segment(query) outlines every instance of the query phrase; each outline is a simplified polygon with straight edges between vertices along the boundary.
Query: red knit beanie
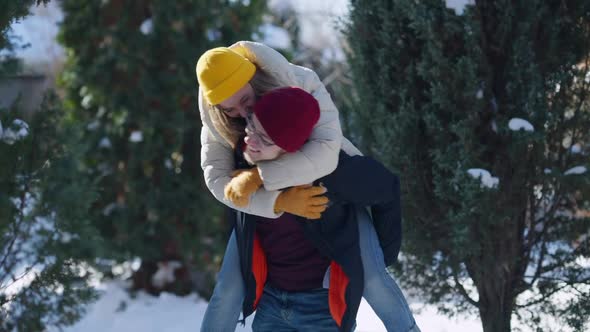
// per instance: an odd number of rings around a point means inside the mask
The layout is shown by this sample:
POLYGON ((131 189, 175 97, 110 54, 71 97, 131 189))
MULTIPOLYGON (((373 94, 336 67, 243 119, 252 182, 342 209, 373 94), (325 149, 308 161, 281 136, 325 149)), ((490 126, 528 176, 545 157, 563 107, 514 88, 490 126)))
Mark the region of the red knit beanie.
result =
POLYGON ((307 92, 297 87, 287 87, 273 90, 262 96, 256 103, 254 107, 254 112, 257 118, 267 133, 274 143, 287 152, 294 152, 300 149, 309 137, 320 116, 319 104, 313 96, 307 92))

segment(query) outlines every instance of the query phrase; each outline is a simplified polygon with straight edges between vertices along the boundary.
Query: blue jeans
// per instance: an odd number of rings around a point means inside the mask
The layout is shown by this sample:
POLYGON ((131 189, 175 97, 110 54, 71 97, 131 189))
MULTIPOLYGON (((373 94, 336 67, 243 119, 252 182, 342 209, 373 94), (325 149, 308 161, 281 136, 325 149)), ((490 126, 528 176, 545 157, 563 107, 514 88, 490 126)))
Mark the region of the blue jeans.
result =
POLYGON ((388 332, 421 332, 417 326, 404 295, 392 276, 387 272, 382 251, 376 231, 373 225, 372 220, 366 209, 362 208, 357 209, 357 218, 359 225, 360 246, 364 272, 364 285, 363 296, 368 303, 383 323, 388 332))
MULTIPOLYGON (((361 256, 363 264, 365 284, 363 292, 363 296, 381 320, 389 332, 420 332, 403 294, 395 281, 386 270, 382 252, 377 235, 370 217, 365 208, 358 208, 357 215, 359 230, 361 256)), ((230 237, 214 291, 204 316, 200 332, 218 332, 235 331, 241 310, 245 290, 241 275, 239 258, 235 236, 234 232, 230 237)))
POLYGON ((235 331, 242 308, 242 304, 245 294, 245 288, 241 274, 237 243, 234 230, 230 235, 220 270, 217 276, 216 284, 202 321, 201 332, 231 332, 235 331))
POLYGON ((288 292, 266 285, 262 296, 259 302, 254 320, 252 326, 253 332, 300 331, 338 332, 339 328, 330 313, 328 302, 328 289, 321 288, 303 292, 288 292))

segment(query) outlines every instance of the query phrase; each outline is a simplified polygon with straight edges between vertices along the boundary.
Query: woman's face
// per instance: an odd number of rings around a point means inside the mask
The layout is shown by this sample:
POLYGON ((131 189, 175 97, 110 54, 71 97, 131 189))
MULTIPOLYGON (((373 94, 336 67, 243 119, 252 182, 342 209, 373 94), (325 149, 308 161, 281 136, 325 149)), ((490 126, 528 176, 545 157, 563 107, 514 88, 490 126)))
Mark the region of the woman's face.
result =
POLYGON ((249 163, 254 164, 260 161, 277 159, 285 151, 275 144, 270 138, 258 120, 255 114, 251 113, 247 118, 246 136, 244 140, 247 145, 244 154, 249 163))
POLYGON ((249 82, 247 84, 231 96, 216 106, 228 116, 234 118, 241 117, 245 118, 247 114, 251 112, 256 100, 254 91, 249 82))

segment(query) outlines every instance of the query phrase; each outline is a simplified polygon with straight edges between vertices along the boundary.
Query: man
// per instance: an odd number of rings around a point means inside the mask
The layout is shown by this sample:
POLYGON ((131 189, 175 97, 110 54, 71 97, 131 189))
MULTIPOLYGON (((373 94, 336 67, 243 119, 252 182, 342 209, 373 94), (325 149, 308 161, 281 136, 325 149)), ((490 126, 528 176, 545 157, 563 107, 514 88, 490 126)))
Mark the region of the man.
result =
MULTIPOLYGON (((326 188, 329 201, 323 196, 325 190, 314 185, 287 188, 275 203, 275 213, 305 209, 307 214, 316 213, 319 220, 312 221, 285 212, 277 219, 268 219, 234 210, 236 238, 240 257, 241 272, 246 290, 242 308, 245 318, 257 309, 253 327, 254 331, 292 330, 297 331, 352 331, 364 287, 363 263, 360 253, 356 211, 359 207, 370 206, 384 256, 385 264, 389 265, 396 260, 401 242, 399 179, 382 165, 369 157, 341 155, 338 166, 333 173, 314 182, 326 188), (329 289, 323 289, 324 279, 329 282, 329 289)), ((292 153, 301 148, 308 139, 319 116, 319 106, 314 97, 299 88, 280 88, 265 94, 255 105, 254 112, 247 117, 246 137, 235 151, 236 168, 250 168, 259 161, 275 159, 285 153, 292 153)), ((410 313, 403 331, 419 331, 410 313)), ((400 296, 384 292, 384 296, 400 296)))

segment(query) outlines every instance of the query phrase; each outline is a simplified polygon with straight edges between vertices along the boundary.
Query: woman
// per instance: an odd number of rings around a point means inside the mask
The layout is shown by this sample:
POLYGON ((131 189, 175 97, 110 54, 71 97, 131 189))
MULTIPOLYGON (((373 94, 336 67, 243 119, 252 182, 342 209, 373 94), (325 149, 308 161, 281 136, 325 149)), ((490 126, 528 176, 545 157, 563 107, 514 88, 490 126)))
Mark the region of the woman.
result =
MULTIPOLYGON (((197 74, 199 82, 199 107, 203 124, 201 136, 201 160, 207 186, 216 198, 228 206, 248 214, 277 219, 281 213, 275 213, 275 205, 278 196, 286 194, 276 189, 306 184, 331 173, 335 169, 341 149, 351 156, 361 154, 349 141, 342 137, 337 110, 325 88, 315 73, 309 69, 291 64, 277 52, 262 44, 251 42, 239 42, 228 48, 218 48, 207 51, 197 62, 197 74), (297 152, 285 155, 275 160, 262 162, 255 168, 240 173, 226 190, 234 168, 233 148, 244 132, 245 124, 244 118, 252 108, 257 98, 268 91, 280 86, 297 86, 310 93, 318 100, 321 112, 319 120, 311 133, 309 141, 297 152), (235 204, 224 198, 226 194, 234 198, 235 204), (261 183, 264 189, 257 189, 261 183)), ((366 279, 363 295, 390 331, 398 327, 400 314, 394 303, 398 303, 401 292, 393 280, 387 274, 375 231, 367 214, 362 212, 359 216, 359 228, 361 252, 366 279)), ((244 295, 244 286, 240 276, 240 267, 235 237, 232 232, 227 248, 216 286, 201 327, 201 331, 231 331, 235 329, 244 295)), ((318 217, 312 206, 299 206, 292 211, 294 202, 279 210, 306 217, 318 217)), ((405 312, 405 321, 414 322, 410 312, 405 312)))
POLYGON ((207 51, 199 60, 197 67, 197 74, 199 82, 199 107, 203 125, 201 135, 201 161, 207 186, 217 199, 227 205, 242 211, 270 218, 276 218, 280 216, 273 211, 274 202, 279 193, 276 189, 308 183, 332 172, 336 167, 339 152, 342 148, 347 154, 356 155, 361 154, 351 143, 342 136, 337 110, 328 93, 316 74, 309 69, 291 64, 276 51, 262 44, 251 42, 239 42, 228 48, 218 48, 207 51), (260 164, 255 172, 243 174, 244 181, 250 178, 262 179, 265 190, 253 192, 244 192, 242 196, 249 197, 248 204, 237 206, 224 199, 224 190, 231 177, 233 164, 232 151, 239 136, 243 135, 245 124, 243 118, 259 96, 270 90, 284 86, 298 86, 312 94, 320 102, 321 114, 320 119, 313 132, 309 143, 304 146, 300 153, 260 164))

